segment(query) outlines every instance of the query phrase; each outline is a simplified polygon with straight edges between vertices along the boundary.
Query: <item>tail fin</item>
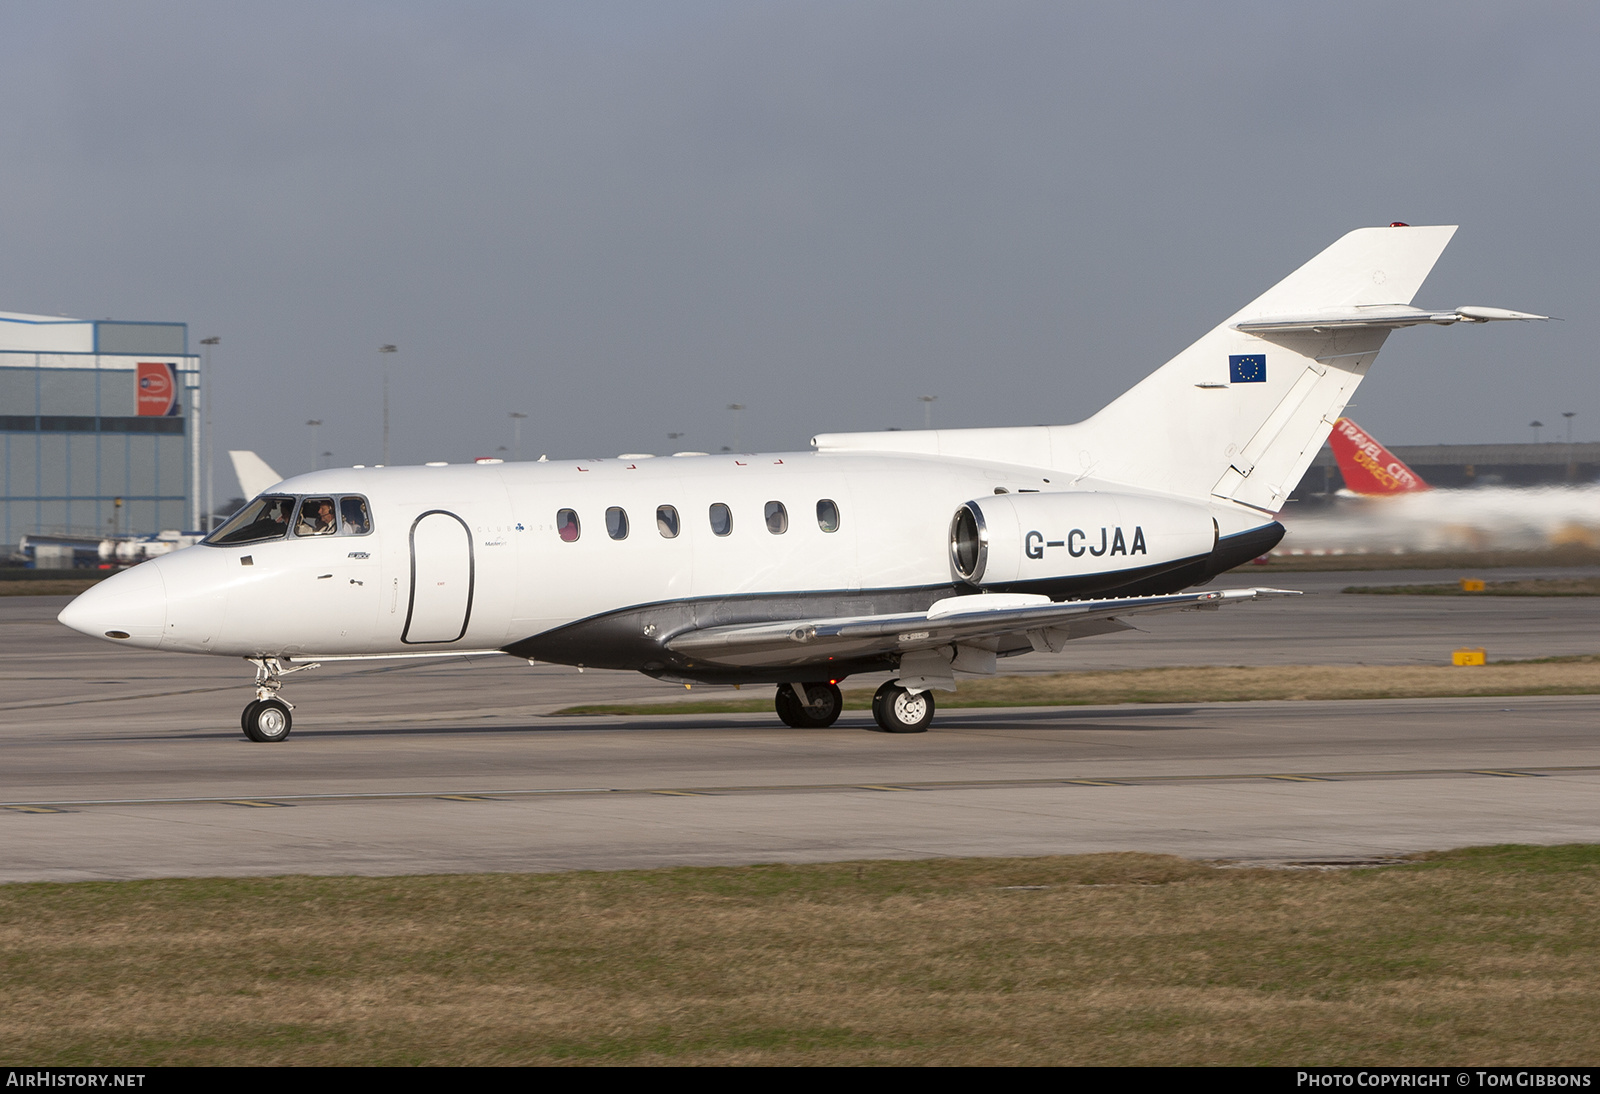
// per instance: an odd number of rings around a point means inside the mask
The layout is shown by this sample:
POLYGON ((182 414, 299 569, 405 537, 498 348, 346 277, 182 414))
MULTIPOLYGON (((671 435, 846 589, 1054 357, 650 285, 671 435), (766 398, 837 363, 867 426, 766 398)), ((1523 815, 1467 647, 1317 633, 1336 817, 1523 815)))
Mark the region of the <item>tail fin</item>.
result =
POLYGON ((1340 418, 1334 425, 1328 443, 1332 450, 1347 488, 1358 495, 1384 496, 1429 490, 1430 486, 1404 463, 1348 418, 1340 418))
POLYGON ((1457 228, 1451 226, 1415 227, 1398 225, 1351 231, 1086 421, 1064 426, 820 435, 812 440, 817 450, 921 453, 1053 468, 1077 483, 1132 486, 1207 501, 1237 502, 1258 514, 1278 511, 1327 437, 1391 331, 1399 327, 1545 318, 1534 314, 1473 306, 1435 313, 1408 306, 1457 228))
POLYGON ((1408 306, 1456 229, 1448 227, 1364 228, 1347 234, 1087 421, 1064 429, 1077 435, 1091 477, 1205 498, 1229 499, 1265 512, 1277 512, 1297 484, 1394 327, 1428 319, 1408 306))
POLYGON ((229 455, 245 498, 254 498, 284 479, 253 451, 243 450, 230 450, 229 455))

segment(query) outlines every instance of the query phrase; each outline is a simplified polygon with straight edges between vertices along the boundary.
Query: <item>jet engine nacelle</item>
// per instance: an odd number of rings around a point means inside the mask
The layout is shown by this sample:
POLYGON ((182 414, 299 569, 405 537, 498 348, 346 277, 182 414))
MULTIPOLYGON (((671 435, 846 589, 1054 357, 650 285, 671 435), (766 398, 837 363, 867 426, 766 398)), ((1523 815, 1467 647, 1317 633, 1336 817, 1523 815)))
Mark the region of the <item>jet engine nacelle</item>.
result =
POLYGON ((1211 554, 1218 541, 1218 527, 1205 506, 1174 500, 1097 492, 1000 494, 970 501, 957 510, 951 527, 950 558, 957 574, 972 585, 988 587, 1080 577, 1173 564, 1211 554))

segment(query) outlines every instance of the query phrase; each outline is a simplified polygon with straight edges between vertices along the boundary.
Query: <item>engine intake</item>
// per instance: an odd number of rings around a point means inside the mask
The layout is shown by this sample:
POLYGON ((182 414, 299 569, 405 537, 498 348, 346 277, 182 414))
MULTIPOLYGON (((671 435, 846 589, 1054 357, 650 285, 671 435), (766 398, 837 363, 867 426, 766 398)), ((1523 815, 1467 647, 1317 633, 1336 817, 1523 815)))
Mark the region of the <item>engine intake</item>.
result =
POLYGON ((1204 506, 1175 500, 1096 492, 1006 494, 967 502, 957 510, 951 525, 950 558, 955 572, 968 583, 986 588, 1171 566, 1203 557, 1213 552, 1218 540, 1218 525, 1204 506))

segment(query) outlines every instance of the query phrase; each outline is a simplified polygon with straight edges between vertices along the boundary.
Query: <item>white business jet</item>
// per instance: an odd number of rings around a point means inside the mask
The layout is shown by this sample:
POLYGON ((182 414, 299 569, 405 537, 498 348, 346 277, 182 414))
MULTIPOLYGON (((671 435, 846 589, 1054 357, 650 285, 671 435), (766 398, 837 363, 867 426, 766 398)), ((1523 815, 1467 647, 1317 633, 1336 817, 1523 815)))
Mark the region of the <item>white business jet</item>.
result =
POLYGON ((1488 307, 1427 311, 1409 304, 1456 228, 1395 226, 1351 232, 1090 418, 1075 425, 818 435, 812 452, 341 469, 298 476, 269 487, 199 545, 141 563, 80 595, 58 617, 68 627, 127 646, 248 658, 256 667, 255 697, 241 715, 244 732, 255 742, 287 738, 293 706, 279 693, 285 675, 329 660, 497 652, 537 661, 630 670, 677 682, 777 684, 776 712, 791 727, 827 727, 840 715, 839 681, 854 673, 892 672, 872 703, 877 724, 892 733, 925 730, 934 712, 933 691, 954 689, 956 674, 994 674, 999 660, 1130 627, 1134 616, 1292 595, 1280 590, 1185 591, 1271 549, 1284 533, 1274 519, 1391 332, 1398 327, 1546 318, 1488 307))

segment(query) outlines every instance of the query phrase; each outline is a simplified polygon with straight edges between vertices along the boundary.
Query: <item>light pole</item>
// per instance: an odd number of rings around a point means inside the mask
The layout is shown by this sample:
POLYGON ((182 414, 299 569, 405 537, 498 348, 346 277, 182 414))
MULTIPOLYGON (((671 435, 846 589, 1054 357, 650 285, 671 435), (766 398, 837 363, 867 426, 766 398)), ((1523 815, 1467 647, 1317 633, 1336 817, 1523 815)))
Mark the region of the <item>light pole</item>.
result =
POLYGON ((204 404, 204 428, 206 447, 206 478, 204 490, 205 513, 203 523, 204 530, 209 533, 213 528, 215 514, 214 495, 214 440, 211 414, 214 378, 212 362, 212 347, 219 345, 220 337, 214 336, 200 340, 204 348, 202 386, 202 396, 204 404))
POLYGON ((1539 430, 1543 428, 1543 422, 1536 420, 1529 423, 1534 432, 1534 443, 1538 444, 1539 438, 1539 430))
POLYGON ((526 419, 528 415, 521 412, 510 412, 509 416, 513 420, 514 426, 514 437, 512 454, 514 461, 520 461, 520 429, 521 421, 526 419))
POLYGON ((1567 476, 1567 481, 1572 482, 1576 477, 1576 464, 1574 458, 1572 435, 1572 425, 1576 412, 1569 412, 1561 414, 1566 420, 1567 476))
POLYGON ((931 410, 933 402, 937 400, 938 396, 934 395, 922 395, 917 397, 924 405, 925 429, 931 429, 931 410))
MULTIPOLYGON (((382 399, 383 424, 382 431, 382 459, 385 466, 389 465, 389 380, 388 357, 383 356, 382 399)), ((380 355, 387 355, 397 352, 397 347, 393 344, 385 344, 380 346, 379 351, 380 355)))
POLYGON ((734 412, 735 418, 733 451, 737 452, 741 451, 740 442, 740 413, 747 408, 742 404, 729 404, 727 409, 734 412))
POLYGON ((320 428, 323 424, 323 420, 317 419, 307 420, 306 425, 313 429, 312 450, 314 470, 321 470, 321 464, 317 454, 321 447, 320 440, 320 428))

